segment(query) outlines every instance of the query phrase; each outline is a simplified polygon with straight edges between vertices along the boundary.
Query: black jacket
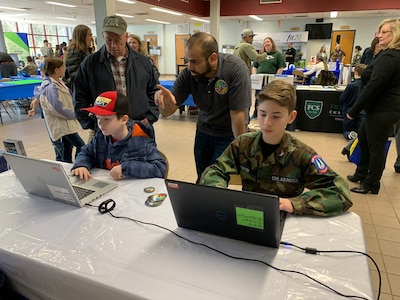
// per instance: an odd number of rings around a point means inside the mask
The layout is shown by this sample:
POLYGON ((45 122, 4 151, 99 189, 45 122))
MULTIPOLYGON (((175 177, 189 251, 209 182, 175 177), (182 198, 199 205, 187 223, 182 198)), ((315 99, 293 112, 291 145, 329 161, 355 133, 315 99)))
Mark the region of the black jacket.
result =
MULTIPOLYGON (((74 99, 75 111, 77 118, 84 129, 94 129, 95 125, 95 120, 89 116, 88 112, 81 111, 81 108, 92 106, 97 96, 103 92, 112 90, 116 90, 116 87, 109 59, 108 59, 105 44, 98 51, 86 57, 80 65, 75 81, 74 99)), ((131 109, 130 118, 136 120, 143 120, 145 117, 150 123, 157 122, 159 115, 159 110, 154 101, 154 93, 158 90, 157 85, 159 83, 155 76, 153 68, 148 58, 134 51, 126 44, 128 53, 126 73, 127 95, 131 103, 130 108, 131 109)))
POLYGON ((386 49, 381 52, 367 67, 369 70, 364 71, 361 77, 362 80, 366 85, 352 107, 348 112, 350 116, 354 117, 364 109, 366 113, 371 112, 400 112, 400 50, 390 49, 386 49))
POLYGON ((74 90, 74 82, 80 65, 84 59, 87 55, 84 51, 80 50, 70 49, 69 48, 66 60, 66 76, 65 74, 66 85, 72 90, 74 90))

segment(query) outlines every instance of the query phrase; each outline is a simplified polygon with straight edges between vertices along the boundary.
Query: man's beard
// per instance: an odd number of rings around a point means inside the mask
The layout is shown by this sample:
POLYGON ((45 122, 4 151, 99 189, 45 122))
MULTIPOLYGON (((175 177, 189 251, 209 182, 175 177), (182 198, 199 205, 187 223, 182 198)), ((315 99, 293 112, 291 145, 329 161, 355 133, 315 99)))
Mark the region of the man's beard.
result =
POLYGON ((206 71, 205 71, 201 73, 195 73, 195 75, 193 75, 194 77, 199 78, 206 78, 205 75, 206 75, 212 71, 211 67, 208 61, 207 62, 207 66, 206 71))

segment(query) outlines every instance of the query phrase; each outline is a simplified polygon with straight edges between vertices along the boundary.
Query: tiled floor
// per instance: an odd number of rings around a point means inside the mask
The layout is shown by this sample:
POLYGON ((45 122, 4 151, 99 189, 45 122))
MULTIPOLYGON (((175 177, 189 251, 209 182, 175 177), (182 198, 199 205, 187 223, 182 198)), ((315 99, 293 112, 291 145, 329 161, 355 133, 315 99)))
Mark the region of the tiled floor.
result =
MULTIPOLYGON (((381 271, 383 282, 381 300, 389 299, 400 300, 400 175, 394 172, 393 165, 396 155, 393 141, 387 160, 387 167, 383 174, 381 189, 379 195, 366 195, 352 194, 354 205, 351 210, 359 214, 362 219, 368 252, 377 262, 381 271)), ((180 180, 195 182, 196 176, 193 154, 193 143, 197 116, 177 113, 168 118, 160 117, 159 121, 155 123, 156 139, 159 149, 165 153, 169 160, 169 177, 180 180)), ((4 124, 0 126, 0 141, 7 138, 22 139, 29 157, 55 159, 54 153, 42 119, 38 116, 29 119, 25 114, 11 114, 11 121, 6 113, 2 111, 4 124)), ((353 173, 356 167, 339 153, 347 143, 340 134, 333 134, 309 132, 293 132, 293 134, 314 148, 336 172, 343 176, 353 173)), ((376 290, 377 288, 377 272, 371 263, 371 272, 376 290)), ((82 131, 81 136, 86 140, 86 132, 82 131)), ((349 186, 355 186, 351 182, 349 186)))

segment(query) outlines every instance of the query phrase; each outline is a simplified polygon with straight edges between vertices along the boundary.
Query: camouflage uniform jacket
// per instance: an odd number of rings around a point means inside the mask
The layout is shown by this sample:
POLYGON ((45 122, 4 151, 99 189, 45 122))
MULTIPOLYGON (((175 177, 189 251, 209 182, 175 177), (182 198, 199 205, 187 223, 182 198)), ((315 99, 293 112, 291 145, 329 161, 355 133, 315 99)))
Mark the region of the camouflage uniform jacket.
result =
POLYGON ((242 181, 242 190, 277 195, 283 198, 289 198, 294 208, 294 214, 302 215, 333 216, 346 211, 352 206, 348 184, 345 180, 328 167, 319 155, 311 148, 289 134, 285 133, 279 146, 269 157, 265 158, 262 153, 260 141, 262 137, 261 131, 245 133, 236 138, 217 160, 215 164, 207 168, 202 175, 201 184, 218 187, 226 188, 231 174, 240 174, 242 181), (309 190, 303 193, 305 187, 309 190))

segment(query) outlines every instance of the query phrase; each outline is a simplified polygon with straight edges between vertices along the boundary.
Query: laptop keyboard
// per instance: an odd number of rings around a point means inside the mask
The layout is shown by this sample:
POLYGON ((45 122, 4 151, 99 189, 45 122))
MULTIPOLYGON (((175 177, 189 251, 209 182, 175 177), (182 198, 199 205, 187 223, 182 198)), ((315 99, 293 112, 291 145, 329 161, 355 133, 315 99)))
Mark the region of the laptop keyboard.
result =
POLYGON ((91 190, 76 186, 73 186, 74 190, 76 194, 79 199, 82 199, 91 194, 95 192, 92 190, 91 190))

